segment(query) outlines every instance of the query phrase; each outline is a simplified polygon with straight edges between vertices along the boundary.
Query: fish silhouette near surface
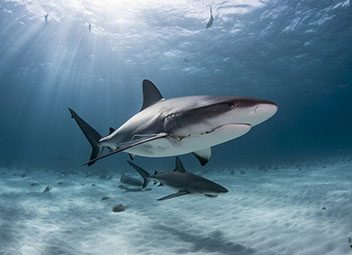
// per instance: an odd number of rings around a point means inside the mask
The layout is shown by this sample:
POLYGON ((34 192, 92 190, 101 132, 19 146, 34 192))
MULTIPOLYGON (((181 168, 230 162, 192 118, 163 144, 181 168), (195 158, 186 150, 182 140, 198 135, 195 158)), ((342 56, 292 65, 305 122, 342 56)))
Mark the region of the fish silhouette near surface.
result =
POLYGON ((210 6, 210 17, 206 25, 206 29, 210 28, 213 24, 214 20, 213 14, 212 11, 212 6, 210 6))

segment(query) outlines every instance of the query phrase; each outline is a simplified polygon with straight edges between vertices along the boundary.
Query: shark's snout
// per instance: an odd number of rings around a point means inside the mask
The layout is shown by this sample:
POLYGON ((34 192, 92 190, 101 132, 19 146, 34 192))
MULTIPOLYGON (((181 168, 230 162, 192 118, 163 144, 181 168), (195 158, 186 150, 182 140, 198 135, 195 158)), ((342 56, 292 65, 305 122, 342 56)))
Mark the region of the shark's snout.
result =
POLYGON ((267 119, 268 119, 274 115, 277 111, 278 110, 278 106, 274 103, 261 103, 257 105, 256 105, 253 110, 255 114, 261 115, 262 116, 267 119))
POLYGON ((219 193, 227 193, 228 191, 226 188, 221 186, 220 190, 219 188, 219 193))
POLYGON ((252 116, 250 124, 253 126, 261 123, 267 120, 273 116, 277 112, 278 108, 278 106, 274 103, 268 101, 266 102, 261 102, 252 107, 250 115, 252 116))
POLYGON ((232 115, 228 115, 231 121, 234 121, 238 123, 244 123, 253 126, 257 125, 267 120, 273 116, 278 110, 278 106, 274 103, 272 101, 259 99, 243 98, 236 98, 233 100, 231 100, 229 104, 231 108, 230 114, 232 115))

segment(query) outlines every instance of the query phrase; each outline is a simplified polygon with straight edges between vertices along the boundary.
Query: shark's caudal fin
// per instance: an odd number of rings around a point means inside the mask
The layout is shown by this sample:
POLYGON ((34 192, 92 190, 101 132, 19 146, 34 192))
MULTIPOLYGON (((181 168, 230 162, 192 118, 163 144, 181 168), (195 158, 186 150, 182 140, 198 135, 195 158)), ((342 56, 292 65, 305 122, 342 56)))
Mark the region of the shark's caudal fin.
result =
POLYGON ((150 181, 149 176, 150 178, 150 174, 145 170, 140 167, 132 162, 128 160, 127 161, 131 167, 132 166, 143 178, 143 189, 146 188, 146 187, 150 181))
POLYGON ((102 151, 102 146, 99 145, 99 140, 101 139, 101 135, 93 128, 80 117, 76 112, 69 108, 68 108, 71 114, 71 118, 73 118, 76 122, 87 139, 91 145, 92 147, 92 151, 88 165, 92 165, 95 161, 92 161, 100 156, 102 151))

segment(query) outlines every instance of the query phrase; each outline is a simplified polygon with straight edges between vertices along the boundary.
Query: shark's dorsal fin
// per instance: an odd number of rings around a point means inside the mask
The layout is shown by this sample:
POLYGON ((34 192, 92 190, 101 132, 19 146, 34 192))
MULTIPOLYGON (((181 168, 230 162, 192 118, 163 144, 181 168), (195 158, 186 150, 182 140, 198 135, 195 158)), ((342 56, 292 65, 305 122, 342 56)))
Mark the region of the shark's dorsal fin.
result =
POLYGON ((183 172, 185 172, 185 169, 179 157, 176 157, 175 163, 175 167, 174 171, 183 172))
POLYGON ((114 128, 110 127, 109 130, 109 135, 113 133, 115 130, 114 128))
POLYGON ((145 79, 144 81, 143 79, 143 104, 141 110, 141 111, 150 106, 163 99, 163 98, 160 92, 156 86, 150 81, 145 79))
POLYGON ((207 162, 208 162, 211 156, 211 149, 210 147, 208 148, 201 150, 193 152, 193 153, 197 158, 203 167, 207 162))

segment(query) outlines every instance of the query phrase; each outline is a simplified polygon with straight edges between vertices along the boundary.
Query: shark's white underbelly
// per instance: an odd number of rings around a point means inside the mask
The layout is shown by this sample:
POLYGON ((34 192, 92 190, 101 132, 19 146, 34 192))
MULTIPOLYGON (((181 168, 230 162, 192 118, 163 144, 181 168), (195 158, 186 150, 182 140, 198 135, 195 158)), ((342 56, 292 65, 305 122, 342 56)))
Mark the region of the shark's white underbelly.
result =
POLYGON ((234 139, 245 134, 250 130, 251 126, 246 124, 228 124, 216 128, 203 133, 195 133, 181 139, 173 137, 163 138, 159 139, 139 145, 125 151, 126 152, 137 155, 147 157, 164 157, 180 155, 189 153, 211 147, 234 139))

